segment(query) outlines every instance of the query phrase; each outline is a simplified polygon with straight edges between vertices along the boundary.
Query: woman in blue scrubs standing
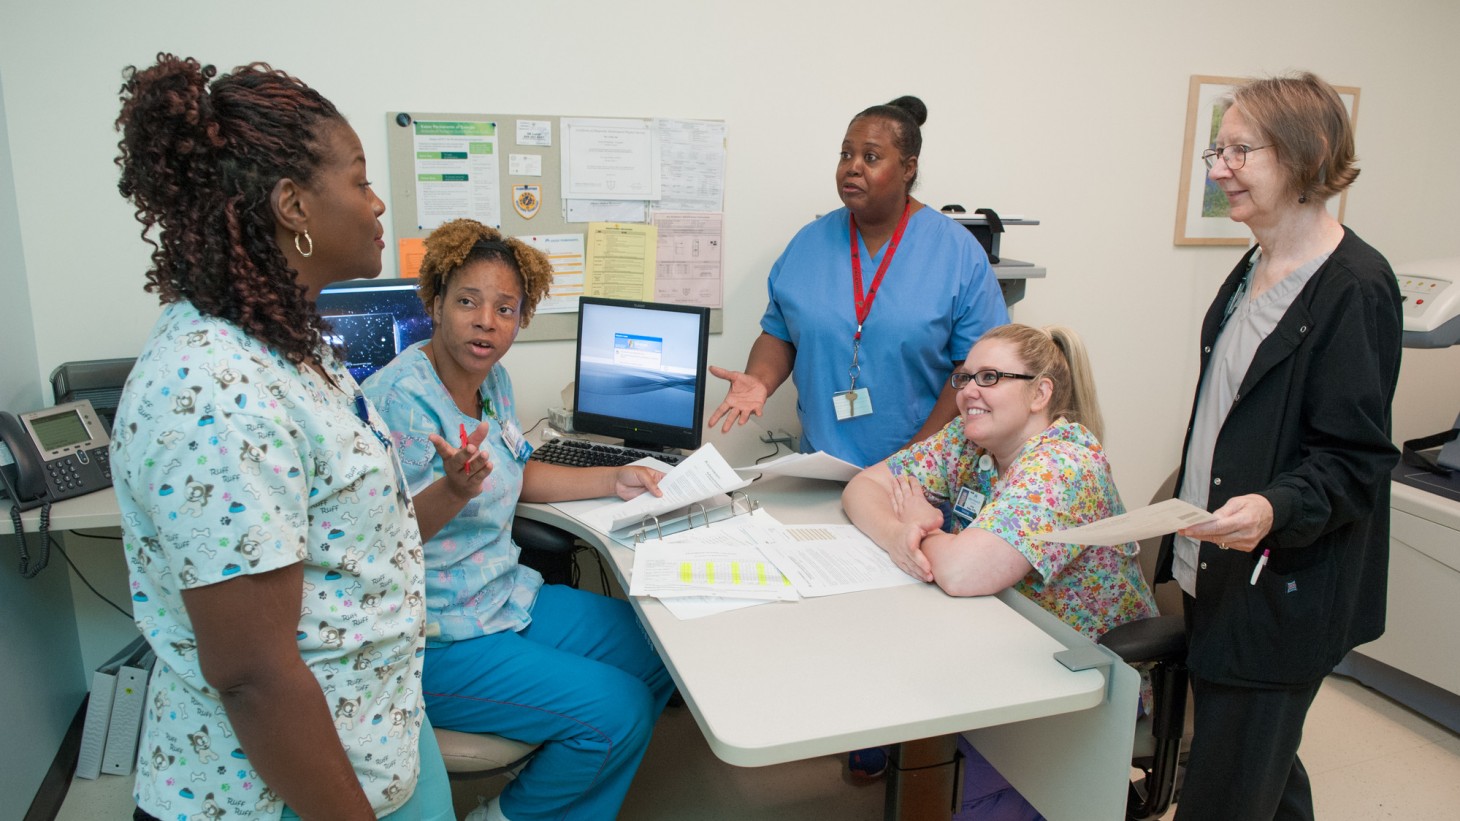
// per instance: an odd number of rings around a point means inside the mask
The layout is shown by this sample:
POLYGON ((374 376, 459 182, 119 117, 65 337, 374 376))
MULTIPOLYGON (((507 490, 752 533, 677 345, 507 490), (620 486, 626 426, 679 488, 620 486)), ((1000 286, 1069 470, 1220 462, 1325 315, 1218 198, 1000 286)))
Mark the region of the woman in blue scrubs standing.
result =
POLYGON ((862 111, 850 123, 840 149, 835 181, 844 206, 804 227, 787 247, 768 275, 769 304, 743 372, 712 366, 711 373, 730 382, 729 394, 708 420, 710 427, 723 422, 722 432, 763 412, 765 402, 789 376, 796 384, 804 452, 819 450, 864 467, 938 430, 957 415, 953 394, 945 378, 983 333, 1010 320, 986 255, 967 229, 912 197, 927 110, 918 98, 906 96, 862 111))

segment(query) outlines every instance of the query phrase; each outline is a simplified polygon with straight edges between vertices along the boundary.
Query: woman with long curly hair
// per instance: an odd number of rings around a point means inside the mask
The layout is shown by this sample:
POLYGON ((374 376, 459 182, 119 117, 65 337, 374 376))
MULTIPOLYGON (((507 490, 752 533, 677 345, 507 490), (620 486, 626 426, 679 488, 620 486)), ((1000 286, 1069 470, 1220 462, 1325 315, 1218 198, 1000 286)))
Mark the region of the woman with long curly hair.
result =
POLYGON ((359 138, 333 105, 305 83, 260 63, 222 75, 194 60, 161 53, 149 69, 127 68, 121 91, 119 189, 133 204, 152 257, 147 286, 165 306, 128 379, 116 418, 112 455, 137 622, 159 659, 149 684, 136 783, 137 817, 452 819, 446 776, 422 707, 423 568, 418 527, 380 420, 329 345, 314 300, 328 283, 380 274, 384 204, 372 191, 359 138))
POLYGON ((516 503, 658 493, 659 472, 641 466, 576 468, 526 461, 530 451, 517 422, 511 379, 500 361, 548 291, 553 273, 543 252, 475 221, 463 219, 443 224, 428 237, 417 290, 433 322, 433 337, 408 349, 364 382, 364 390, 390 425, 417 509, 425 545, 428 633, 423 680, 427 710, 436 726, 469 732, 487 732, 542 745, 540 752, 487 808, 486 819, 615 818, 673 684, 627 602, 550 583, 521 563, 510 529, 516 503))

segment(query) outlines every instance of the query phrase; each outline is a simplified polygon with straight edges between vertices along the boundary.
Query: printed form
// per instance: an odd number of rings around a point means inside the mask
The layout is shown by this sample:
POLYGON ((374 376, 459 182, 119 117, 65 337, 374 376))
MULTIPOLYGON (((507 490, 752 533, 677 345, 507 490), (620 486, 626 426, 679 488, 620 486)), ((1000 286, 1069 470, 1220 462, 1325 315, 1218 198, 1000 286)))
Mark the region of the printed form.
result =
POLYGON ((802 596, 814 597, 925 583, 904 573, 878 545, 851 524, 827 524, 823 525, 795 525, 767 528, 767 540, 759 547, 790 579, 802 596))
POLYGON ((1175 498, 1075 528, 1041 534, 1031 534, 1030 538, 1042 541, 1088 545, 1118 545, 1175 532, 1180 529, 1213 520, 1214 514, 1175 498))

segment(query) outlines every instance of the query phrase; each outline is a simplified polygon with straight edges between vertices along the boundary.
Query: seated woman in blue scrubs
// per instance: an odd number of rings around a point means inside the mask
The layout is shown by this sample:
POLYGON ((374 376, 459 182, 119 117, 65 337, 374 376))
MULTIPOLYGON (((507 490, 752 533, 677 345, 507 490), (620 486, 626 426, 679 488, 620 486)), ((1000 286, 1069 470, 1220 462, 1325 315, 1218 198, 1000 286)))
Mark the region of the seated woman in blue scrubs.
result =
POLYGON ((500 361, 549 289, 553 273, 544 253, 474 221, 462 219, 440 226, 427 240, 417 290, 433 321, 433 337, 408 349, 366 381, 363 389, 390 426, 417 509, 425 551, 428 626, 423 685, 427 713, 435 726, 468 732, 488 732, 544 746, 487 809, 490 819, 613 818, 617 812, 674 684, 626 602, 558 585, 545 585, 537 572, 521 565, 510 532, 516 503, 658 493, 659 472, 643 467, 573 468, 526 461, 531 449, 518 425, 511 381, 500 361))
MULTIPOLYGON (((843 507, 853 522, 883 548, 902 570, 955 596, 989 595, 1012 587, 1093 640, 1119 624, 1156 615, 1154 600, 1137 562, 1138 545, 1088 546, 1034 540, 1033 535, 1072 528, 1125 512, 1098 436, 1101 418, 1084 346, 1072 330, 1058 327, 1038 329, 1012 323, 987 332, 952 376, 959 416, 935 434, 862 471, 844 490, 843 507)), ((1015 800, 996 787, 983 791, 993 802, 1015 800)), ((979 818, 1030 817, 978 814, 979 818)))

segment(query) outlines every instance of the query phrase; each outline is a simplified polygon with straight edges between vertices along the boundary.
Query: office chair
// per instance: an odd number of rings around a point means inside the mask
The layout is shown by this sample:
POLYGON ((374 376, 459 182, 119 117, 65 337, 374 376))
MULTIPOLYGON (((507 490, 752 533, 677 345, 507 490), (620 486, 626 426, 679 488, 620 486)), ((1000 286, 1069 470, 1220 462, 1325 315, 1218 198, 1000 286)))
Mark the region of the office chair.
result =
MULTIPOLYGON (((1120 625, 1104 634, 1097 642, 1120 656, 1129 665, 1150 668, 1154 699, 1152 714, 1138 719, 1132 762, 1145 776, 1130 784, 1126 818, 1130 821, 1147 821, 1158 818, 1177 800, 1179 773, 1184 764, 1189 678, 1186 662, 1187 649, 1181 592, 1174 584, 1158 588, 1151 584, 1161 615, 1120 625)), ((1140 542, 1140 565, 1148 583, 1153 579, 1161 537, 1154 537, 1140 542)), ((1174 471, 1156 492, 1151 501, 1155 503, 1173 497, 1177 476, 1174 471)))
POLYGON ((540 745, 522 742, 487 733, 470 733, 434 728, 434 734, 439 745, 449 778, 454 781, 472 778, 483 778, 516 771, 539 749, 540 745))
POLYGON ((545 583, 577 587, 574 571, 575 537, 563 530, 543 523, 514 516, 511 535, 513 540, 521 550, 519 561, 522 565, 535 569, 543 576, 545 583))

